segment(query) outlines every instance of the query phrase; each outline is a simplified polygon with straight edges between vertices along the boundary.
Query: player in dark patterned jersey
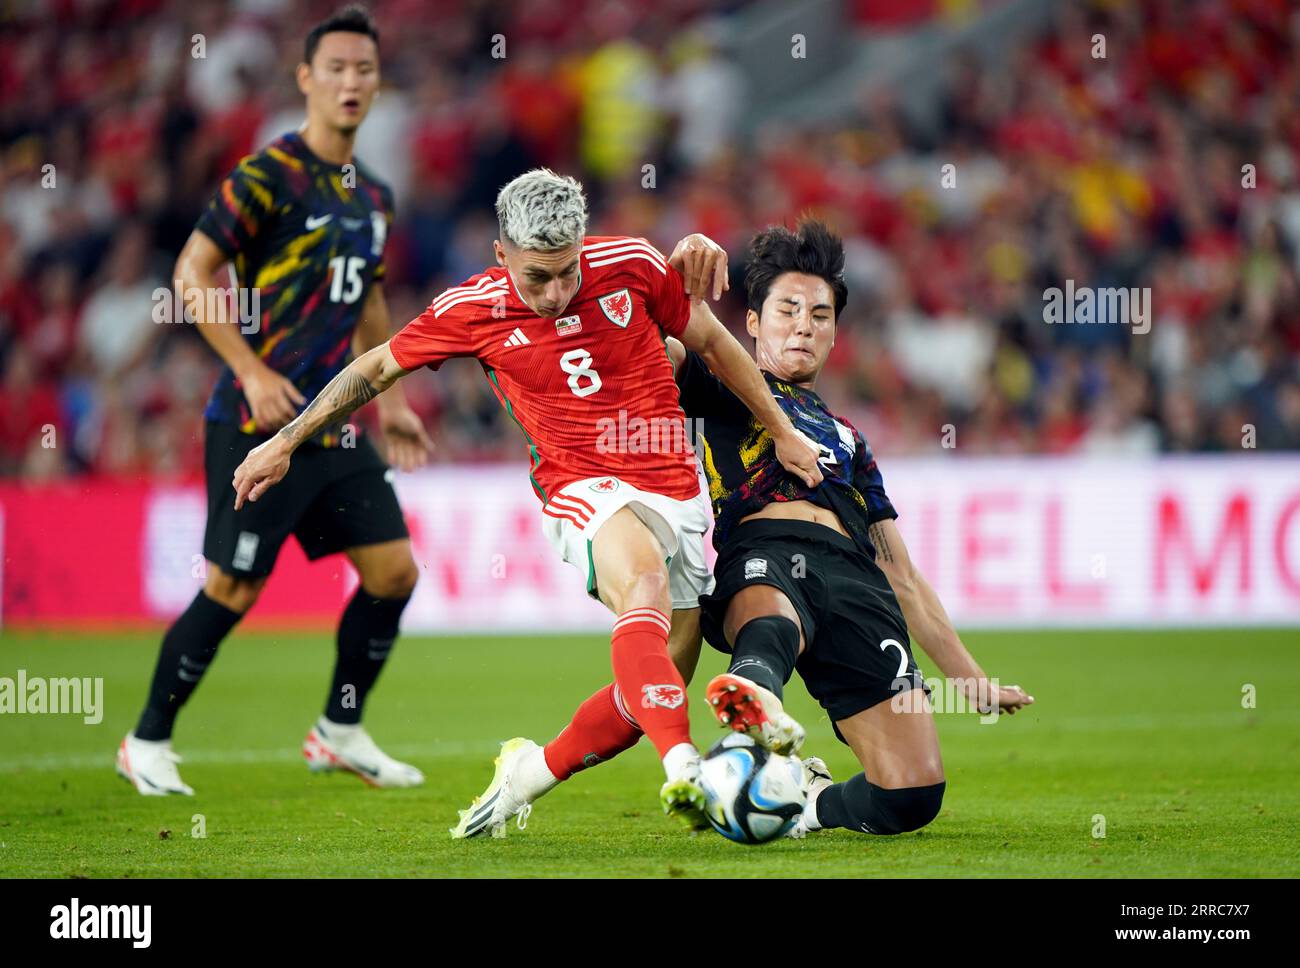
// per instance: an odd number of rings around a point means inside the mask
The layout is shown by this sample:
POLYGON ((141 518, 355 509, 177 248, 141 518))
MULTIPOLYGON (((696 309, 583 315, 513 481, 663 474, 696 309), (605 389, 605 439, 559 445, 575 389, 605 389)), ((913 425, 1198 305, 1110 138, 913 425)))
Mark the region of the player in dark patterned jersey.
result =
POLYGON ((781 708, 781 690, 796 669, 834 724, 836 735, 853 749, 865 772, 835 785, 820 758, 805 759, 808 804, 792 835, 834 826, 884 835, 918 829, 937 816, 946 784, 928 696, 911 653, 908 630, 943 673, 989 710, 1011 713, 1034 700, 1017 686, 1000 686, 988 678, 960 640, 935 593, 913 564, 893 520, 897 517, 871 450, 861 432, 828 409, 813 387, 834 342, 835 323, 847 300, 842 242, 817 221, 804 221, 796 232, 774 226, 756 236, 747 270, 747 331, 755 340, 756 358, 774 397, 799 431, 819 448, 823 479, 815 487, 789 475, 773 459, 771 440, 691 352, 669 340, 684 411, 697 422, 715 516, 716 589, 701 598, 701 627, 710 645, 732 655, 728 672, 710 681, 705 695, 722 725, 749 734, 766 747, 792 753, 802 741, 803 731, 781 708))
MULTIPOLYGON (((221 184, 176 262, 179 288, 220 293, 214 277, 229 262, 241 312, 238 320, 211 317, 218 304, 189 299, 193 322, 227 364, 205 409, 205 468, 209 501, 203 554, 208 563, 204 587, 164 636, 145 711, 118 750, 117 770, 143 794, 192 793, 178 775, 170 741, 175 719, 210 664, 221 641, 255 602, 287 537, 293 535, 311 560, 344 551, 359 572, 360 586, 342 614, 337 634, 337 661, 324 713, 309 731, 302 750, 312 770, 348 769, 375 786, 412 786, 424 781, 419 770, 383 754, 360 724, 364 703, 387 658, 418 574, 388 467, 370 442, 339 422, 324 427, 305 444, 293 474, 269 501, 235 511, 227 497, 231 475, 247 453, 286 424, 353 359, 389 339, 390 322, 382 288, 385 244, 393 217, 393 195, 352 154, 356 133, 379 89, 378 33, 365 10, 351 6, 311 29, 296 79, 308 107, 304 128, 281 136, 257 154, 244 159, 221 184)), ((390 394, 377 406, 390 461, 407 470, 425 462, 431 446, 420 422, 400 394, 390 394)))

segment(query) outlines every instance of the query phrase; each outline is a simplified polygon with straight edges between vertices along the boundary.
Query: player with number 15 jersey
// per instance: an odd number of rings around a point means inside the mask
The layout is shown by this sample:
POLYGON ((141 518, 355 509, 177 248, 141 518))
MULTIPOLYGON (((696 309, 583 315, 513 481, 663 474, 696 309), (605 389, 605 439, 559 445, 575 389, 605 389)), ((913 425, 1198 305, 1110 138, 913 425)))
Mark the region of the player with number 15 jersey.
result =
MULTIPOLYGON (((387 342, 391 326, 382 287, 385 247, 393 214, 392 193, 353 155, 357 132, 379 88, 378 30, 364 9, 352 7, 324 20, 309 31, 295 78, 306 99, 307 122, 244 159, 220 184, 177 260, 174 279, 198 332, 226 364, 205 411, 204 456, 208 511, 203 544, 204 586, 165 634, 145 707, 135 728, 119 745, 117 771, 145 795, 193 792, 179 777, 170 743, 176 719, 213 660, 219 645, 256 601, 291 534, 311 560, 343 552, 358 572, 361 584, 340 617, 334 678, 321 716, 304 739, 303 753, 312 770, 348 769, 375 786, 414 786, 424 781, 419 769, 386 756, 360 724, 366 699, 384 666, 418 574, 390 469, 370 441, 338 421, 316 428, 289 478, 271 499, 254 507, 233 508, 228 489, 232 473, 248 454, 297 416, 298 408, 344 370, 352 356, 387 342), (224 310, 232 291, 240 308, 237 328, 224 310), (227 262, 232 268, 232 287, 217 284, 227 262)), ((420 420, 398 393, 376 408, 389 462, 408 470, 426 462, 430 445, 420 420)))

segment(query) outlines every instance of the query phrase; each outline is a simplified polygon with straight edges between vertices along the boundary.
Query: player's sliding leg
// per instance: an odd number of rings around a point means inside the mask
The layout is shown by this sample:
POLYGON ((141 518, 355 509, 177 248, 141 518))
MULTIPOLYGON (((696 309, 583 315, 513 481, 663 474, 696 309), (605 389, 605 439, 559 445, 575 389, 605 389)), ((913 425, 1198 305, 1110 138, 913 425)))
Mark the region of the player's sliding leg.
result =
MULTIPOLYGON (((457 839, 489 833, 495 837, 505 837, 511 817, 523 828, 535 801, 575 773, 609 760, 637 744, 643 734, 614 683, 610 683, 597 690, 580 705, 568 725, 544 748, 521 736, 505 742, 495 762, 494 778, 485 791, 476 798, 469 809, 460 812, 460 823, 449 832, 457 839)), ((698 661, 700 649, 699 608, 674 609, 668 645, 674 664, 688 684, 698 661)))
POLYGON ((842 783, 811 783, 808 792, 808 802, 797 826, 803 831, 840 827, 873 834, 893 834, 917 830, 932 821, 939 813, 946 784, 938 740, 928 696, 918 687, 836 722, 836 728, 854 752, 865 771, 842 783))
POLYGON ((400 616, 410 598, 418 576, 408 538, 352 548, 346 552, 359 574, 362 582, 342 614, 338 627, 336 664, 324 714, 308 732, 302 750, 312 771, 349 770, 376 787, 409 787, 424 783, 424 776, 416 767, 397 761, 383 752, 360 724, 366 698, 381 673, 399 631, 400 616))
POLYGON ((761 583, 742 588, 728 603, 723 632, 732 646, 732 658, 727 672, 713 678, 706 687, 706 699, 722 726, 748 735, 765 748, 784 755, 797 755, 805 738, 804 728, 782 708, 783 686, 789 681, 804 645, 799 616, 787 596, 778 588, 761 583))
POLYGON ((198 685, 224 639, 257 599, 266 578, 234 578, 209 561, 205 586, 164 635, 145 708, 133 732, 124 737, 117 754, 117 772, 135 786, 144 795, 193 794, 192 789, 181 780, 175 764, 179 761, 170 744, 176 718, 198 685))

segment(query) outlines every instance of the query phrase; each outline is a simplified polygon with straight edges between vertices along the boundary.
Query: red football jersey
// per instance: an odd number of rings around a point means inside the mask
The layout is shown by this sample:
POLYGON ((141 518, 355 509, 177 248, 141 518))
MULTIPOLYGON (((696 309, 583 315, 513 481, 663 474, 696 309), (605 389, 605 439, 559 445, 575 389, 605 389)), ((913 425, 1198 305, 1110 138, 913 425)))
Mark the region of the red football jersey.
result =
POLYGON ((530 478, 544 504, 563 486, 588 477, 615 476, 638 488, 685 501, 699 493, 697 470, 662 333, 679 337, 687 325, 691 308, 682 277, 648 241, 623 237, 585 237, 579 264, 580 286, 563 312, 556 318, 539 317, 522 301, 506 269, 497 265, 436 297, 428 308, 392 338, 389 348, 404 371, 426 365, 436 369, 450 357, 466 356, 478 359, 497 397, 525 434, 532 463, 530 478))

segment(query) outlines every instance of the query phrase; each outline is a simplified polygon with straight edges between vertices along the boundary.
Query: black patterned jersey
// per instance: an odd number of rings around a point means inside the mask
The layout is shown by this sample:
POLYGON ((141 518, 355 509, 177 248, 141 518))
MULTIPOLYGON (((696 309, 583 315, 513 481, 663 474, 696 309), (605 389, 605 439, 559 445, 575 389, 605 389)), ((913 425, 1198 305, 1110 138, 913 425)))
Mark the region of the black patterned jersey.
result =
POLYGON ((676 373, 682 408, 694 427, 715 516, 714 545, 721 552, 737 522, 773 502, 805 500, 834 512, 857 545, 873 559, 875 553, 867 531, 873 522, 898 516, 885 491, 881 474, 866 439, 846 420, 831 413, 817 393, 763 373, 770 390, 795 427, 819 449, 823 482, 811 488, 783 467, 777 457, 772 437, 745 405, 712 374, 698 355, 689 351, 676 373))
MULTIPOLYGON (((309 402, 350 362, 352 339, 371 285, 384 277, 384 248, 394 214, 391 190, 357 161, 348 166, 330 164, 313 154, 296 131, 280 136, 259 153, 244 158, 221 185, 196 225, 231 259, 238 286, 251 291, 256 301, 241 302, 240 309, 253 306, 258 311, 240 329, 250 346, 267 366, 291 380, 309 402)), ((222 373, 205 410, 207 419, 234 424, 247 434, 258 431, 234 371, 227 367, 222 373)), ((327 447, 340 444, 341 422, 322 431, 312 440, 327 447)))

